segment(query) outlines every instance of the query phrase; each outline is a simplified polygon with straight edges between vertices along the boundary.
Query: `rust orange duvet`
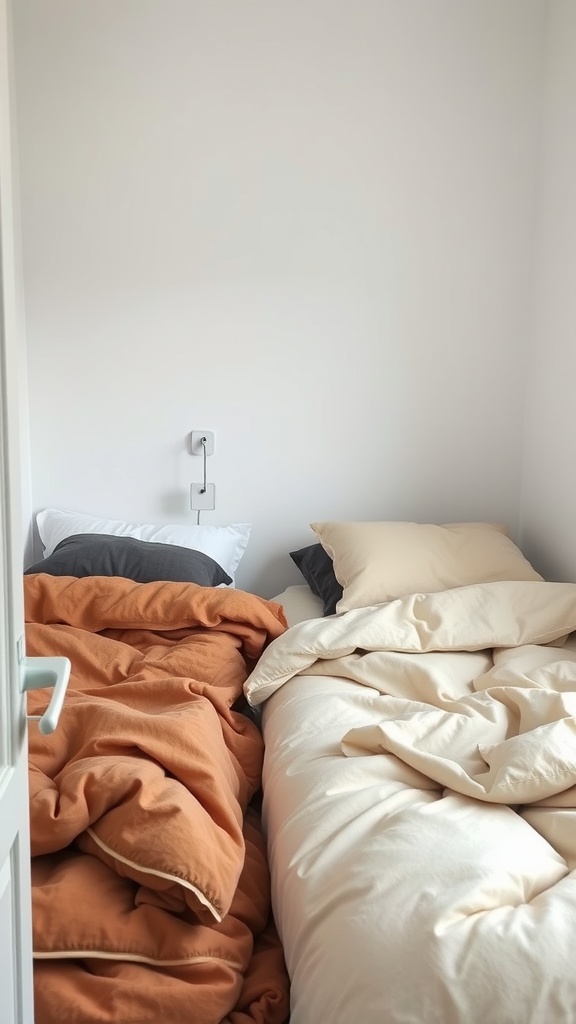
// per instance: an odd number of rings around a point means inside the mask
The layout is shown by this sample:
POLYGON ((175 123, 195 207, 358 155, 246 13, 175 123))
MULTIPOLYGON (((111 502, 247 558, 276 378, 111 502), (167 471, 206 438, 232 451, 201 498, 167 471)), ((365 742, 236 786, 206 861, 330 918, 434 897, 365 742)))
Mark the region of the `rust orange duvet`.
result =
MULTIPOLYGON (((281 948, 270 914, 270 882, 259 817, 253 798, 261 785, 262 739, 255 722, 235 709, 246 677, 267 644, 286 629, 282 607, 238 590, 159 582, 143 584, 116 577, 70 578, 39 574, 24 577, 27 654, 70 657, 72 674, 58 729, 47 737, 30 724, 30 787, 36 1024, 284 1024, 288 1016, 288 982, 281 948)), ((49 690, 29 693, 28 713, 41 715, 48 703, 49 690)))

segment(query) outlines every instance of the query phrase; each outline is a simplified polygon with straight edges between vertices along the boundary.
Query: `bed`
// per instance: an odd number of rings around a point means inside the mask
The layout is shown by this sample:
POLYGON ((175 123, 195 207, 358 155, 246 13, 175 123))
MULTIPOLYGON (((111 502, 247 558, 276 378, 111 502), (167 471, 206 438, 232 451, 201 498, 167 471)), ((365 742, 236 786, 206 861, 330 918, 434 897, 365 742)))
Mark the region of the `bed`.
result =
POLYGON ((291 982, 291 1024, 573 1024, 576 1020, 576 673, 576 584, 545 582, 499 524, 327 523, 312 524, 318 542, 292 554, 307 583, 279 594, 290 628, 268 646, 244 686, 249 702, 261 712, 265 742, 263 815, 272 880, 272 903, 291 982))
MULTIPOLYGON (((281 606, 232 587, 234 572, 247 542, 247 527, 151 528, 51 510, 38 521, 45 556, 27 570, 24 578, 27 655, 69 657, 73 668, 57 730, 46 736, 31 722, 29 733, 35 1004, 35 1024, 286 1024, 288 1014, 288 981, 282 950, 270 910, 270 882, 259 803, 263 749, 262 736, 242 693, 243 682, 265 648, 287 628, 281 606)), ((28 714, 42 716, 51 695, 48 690, 29 693, 28 714)))

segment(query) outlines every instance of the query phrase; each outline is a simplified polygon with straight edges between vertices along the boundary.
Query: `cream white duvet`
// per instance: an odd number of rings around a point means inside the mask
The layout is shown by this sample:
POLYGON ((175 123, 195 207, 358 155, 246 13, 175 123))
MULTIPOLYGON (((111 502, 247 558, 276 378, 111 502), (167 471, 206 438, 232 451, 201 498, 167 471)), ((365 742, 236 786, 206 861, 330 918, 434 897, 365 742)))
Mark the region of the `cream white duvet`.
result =
POLYGON ((262 704, 265 742, 264 807, 273 882, 273 903, 292 983, 292 1024, 576 1024, 576 645, 566 636, 576 629, 576 585, 533 582, 481 584, 297 624, 271 644, 245 686, 251 704, 262 704))

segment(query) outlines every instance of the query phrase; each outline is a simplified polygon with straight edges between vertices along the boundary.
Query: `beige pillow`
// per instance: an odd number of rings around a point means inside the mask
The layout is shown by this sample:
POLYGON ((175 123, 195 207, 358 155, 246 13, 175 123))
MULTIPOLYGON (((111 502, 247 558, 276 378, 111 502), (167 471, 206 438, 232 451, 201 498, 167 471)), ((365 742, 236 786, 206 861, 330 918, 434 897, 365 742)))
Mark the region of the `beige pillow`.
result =
POLYGON ((500 581, 543 580, 509 537, 504 525, 493 523, 461 523, 441 525, 383 521, 379 522, 326 522, 309 524, 333 561, 335 575, 343 587, 343 595, 336 607, 337 612, 379 604, 416 593, 432 593, 477 583, 500 581))

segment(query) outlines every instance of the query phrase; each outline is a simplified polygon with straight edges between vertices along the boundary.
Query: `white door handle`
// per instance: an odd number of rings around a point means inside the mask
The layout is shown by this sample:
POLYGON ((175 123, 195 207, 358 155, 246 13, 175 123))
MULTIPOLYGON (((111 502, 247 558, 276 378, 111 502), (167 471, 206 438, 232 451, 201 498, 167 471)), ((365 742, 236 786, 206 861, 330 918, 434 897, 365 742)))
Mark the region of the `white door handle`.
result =
POLYGON ((22 665, 22 689, 26 691, 53 687, 54 691, 48 706, 46 710, 42 716, 28 716, 29 720, 38 721, 40 733, 49 734, 55 731, 63 704, 71 670, 71 663, 69 659, 64 657, 24 657, 22 665))

